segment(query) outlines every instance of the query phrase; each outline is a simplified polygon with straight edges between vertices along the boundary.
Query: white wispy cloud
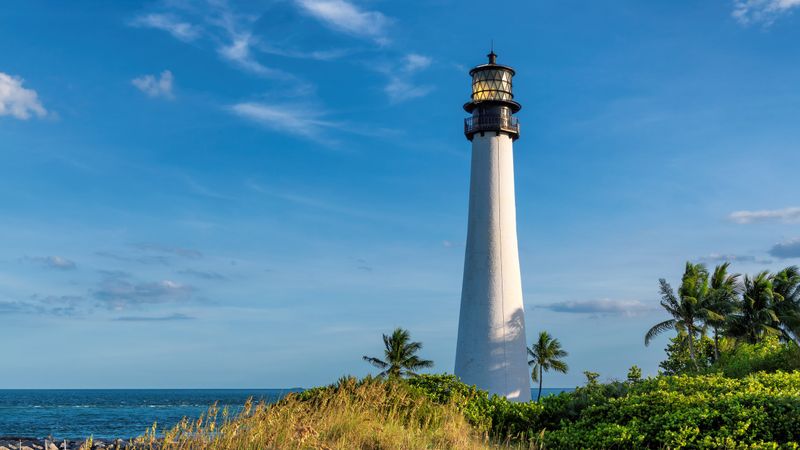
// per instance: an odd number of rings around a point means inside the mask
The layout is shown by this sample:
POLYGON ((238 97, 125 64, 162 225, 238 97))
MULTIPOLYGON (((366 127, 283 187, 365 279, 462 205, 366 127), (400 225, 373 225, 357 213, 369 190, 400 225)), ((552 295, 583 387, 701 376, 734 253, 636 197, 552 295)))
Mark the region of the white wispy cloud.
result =
POLYGON ((173 75, 170 70, 165 70, 159 76, 151 75, 146 75, 136 78, 131 81, 134 86, 147 95, 154 98, 162 97, 168 99, 174 99, 173 88, 173 75))
POLYGON ((407 72, 416 72, 416 71, 428 68, 432 62, 432 58, 427 56, 414 53, 406 55, 403 59, 403 70, 407 72))
POLYGON ((745 224, 763 222, 788 222, 786 223, 800 222, 800 207, 787 207, 787 208, 771 210, 760 210, 752 211, 744 210, 731 213, 728 218, 732 221, 741 224, 745 224))
POLYGON ((71 270, 76 268, 77 266, 75 262, 69 259, 55 255, 50 256, 34 257, 26 257, 25 260, 48 268, 62 270, 71 270))
POLYGON ((0 301, 0 314, 8 313, 46 315, 63 316, 73 316, 78 314, 83 311, 84 298, 80 296, 63 295, 61 296, 42 296, 33 294, 24 301, 0 301))
POLYGON ((244 184, 249 188, 256 192, 300 206, 316 210, 325 211, 339 216, 343 215, 355 217, 362 219, 397 222, 397 217, 388 216, 378 213, 372 208, 362 208, 354 207, 351 202, 333 199, 323 195, 315 194, 299 194, 295 190, 287 191, 274 189, 261 184, 253 180, 249 180, 244 184))
POLYGON ((121 310, 146 304, 156 304, 180 301, 189 299, 193 290, 192 286, 186 285, 169 279, 150 282, 142 282, 131 280, 128 274, 106 273, 104 278, 92 293, 94 298, 100 301, 110 309, 121 310))
POLYGON ((124 316, 115 318, 114 321, 131 322, 153 322, 176 321, 182 321, 193 320, 196 318, 185 314, 179 313, 173 313, 173 314, 161 316, 124 316))
POLYGON ((299 108, 291 105, 275 105, 253 102, 242 102, 230 106, 229 110, 236 115, 259 124, 268 128, 310 138, 319 137, 321 131, 327 128, 337 127, 336 123, 321 119, 319 112, 312 109, 299 108))
POLYGON ((699 257, 699 261, 704 262, 718 263, 725 262, 753 262, 756 260, 755 256, 751 255, 722 254, 718 253, 712 253, 708 255, 700 258, 699 257))
POLYGON ((165 31, 171 34, 175 38, 185 42, 191 42, 198 38, 201 34, 201 28, 188 22, 182 21, 173 15, 169 14, 164 14, 153 13, 142 15, 135 18, 129 23, 136 27, 144 27, 157 29, 165 31))
POLYGON ((380 44, 389 43, 386 34, 386 29, 390 21, 385 15, 377 11, 364 11, 354 4, 344 0, 296 0, 297 4, 306 12, 331 28, 351 35, 373 39, 380 44))
POLYGON ((39 101, 37 92, 23 87, 24 79, 0 72, 0 116, 11 116, 18 119, 26 120, 33 116, 42 117, 47 116, 47 111, 39 101))
POLYGON ((140 250, 144 251, 162 253, 166 253, 189 259, 199 259, 203 257, 202 252, 194 249, 164 245, 153 243, 139 243, 131 245, 140 250))
POLYGON ((769 250, 769 254, 774 257, 781 259, 800 258, 800 238, 794 238, 776 244, 769 250))
POLYGON ((701 257, 695 259, 695 262, 710 264, 719 264, 727 262, 732 263, 747 263, 763 265, 767 265, 773 262, 771 259, 765 259, 759 258, 754 255, 743 254, 719 253, 712 253, 708 255, 701 257))
POLYGON ((773 23, 781 16, 789 13, 797 7, 800 7, 800 0, 734 0, 734 8, 732 15, 739 23, 744 25, 757 24, 768 26, 773 23))
POLYGON ((405 79, 397 77, 392 77, 384 89, 385 92, 391 101, 397 103, 425 96, 433 90, 433 86, 421 85, 416 85, 405 79))
POLYGON ((380 71, 387 75, 389 80, 384 89, 384 91, 393 103, 397 103, 425 96, 433 90, 433 86, 413 82, 412 78, 415 73, 426 69, 431 65, 432 61, 430 57, 414 53, 403 56, 399 63, 393 66, 382 67, 380 71))
POLYGON ((193 24, 173 13, 154 13, 137 16, 129 23, 133 26, 153 28, 167 31, 175 38, 184 42, 194 41, 203 35, 207 36, 209 41, 214 43, 217 54, 224 60, 244 71, 260 76, 290 78, 287 74, 279 70, 268 67, 258 61, 252 50, 258 46, 259 42, 252 32, 252 24, 257 18, 256 16, 240 14, 233 10, 226 1, 209 1, 206 5, 199 7, 192 7, 187 10, 181 11, 181 16, 191 15, 195 22, 204 22, 204 28, 193 24))
POLYGON ((218 52, 224 59, 234 64, 244 70, 260 76, 271 77, 281 76, 284 72, 267 67, 256 60, 253 55, 251 49, 254 38, 249 33, 242 33, 232 37, 230 43, 219 47, 218 52))
POLYGON ((178 272, 179 274, 194 277, 205 280, 220 281, 224 281, 228 279, 226 276, 214 271, 207 271, 192 269, 185 269, 178 272))
POLYGON ((654 310, 656 309, 654 305, 649 305, 637 300, 624 300, 600 299, 599 300, 571 301, 557 302, 542 306, 542 307, 556 312, 584 314, 633 316, 654 310))

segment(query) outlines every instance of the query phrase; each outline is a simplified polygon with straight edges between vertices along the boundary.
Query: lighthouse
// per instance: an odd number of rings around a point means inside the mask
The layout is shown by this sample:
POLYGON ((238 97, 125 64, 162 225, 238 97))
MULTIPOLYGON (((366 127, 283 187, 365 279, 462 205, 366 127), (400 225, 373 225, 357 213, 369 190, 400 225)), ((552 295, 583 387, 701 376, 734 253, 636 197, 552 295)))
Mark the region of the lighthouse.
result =
POLYGON ((514 116, 522 107, 514 99, 512 87, 513 68, 495 63, 497 56, 493 51, 488 56, 488 63, 474 67, 469 73, 472 78, 471 100, 463 108, 472 116, 465 119, 464 133, 472 145, 468 227, 458 330, 455 373, 463 382, 515 401, 530 401, 530 374, 527 363, 525 323, 517 239, 513 155, 513 144, 520 134, 518 119, 514 116))

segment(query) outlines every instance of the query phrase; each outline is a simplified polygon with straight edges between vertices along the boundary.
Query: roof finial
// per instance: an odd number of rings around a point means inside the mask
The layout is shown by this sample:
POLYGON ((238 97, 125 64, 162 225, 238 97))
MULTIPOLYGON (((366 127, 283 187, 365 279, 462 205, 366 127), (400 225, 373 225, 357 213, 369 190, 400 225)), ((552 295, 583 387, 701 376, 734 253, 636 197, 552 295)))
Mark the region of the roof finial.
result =
POLYGON ((496 64, 496 59, 497 55, 494 53, 493 48, 493 39, 489 42, 491 42, 490 50, 490 54, 487 55, 489 59, 489 64, 496 64))

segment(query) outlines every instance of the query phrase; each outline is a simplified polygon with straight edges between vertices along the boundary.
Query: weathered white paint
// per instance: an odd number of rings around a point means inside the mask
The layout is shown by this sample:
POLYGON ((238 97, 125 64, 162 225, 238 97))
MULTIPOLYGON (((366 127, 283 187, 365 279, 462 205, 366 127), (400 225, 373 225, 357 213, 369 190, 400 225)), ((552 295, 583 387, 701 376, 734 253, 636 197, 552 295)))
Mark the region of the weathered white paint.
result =
POLYGON ((516 401, 530 401, 530 374, 527 363, 525 323, 517 242, 512 139, 504 133, 487 132, 484 136, 475 133, 472 142, 472 155, 468 228, 456 357, 455 373, 464 382, 516 401))

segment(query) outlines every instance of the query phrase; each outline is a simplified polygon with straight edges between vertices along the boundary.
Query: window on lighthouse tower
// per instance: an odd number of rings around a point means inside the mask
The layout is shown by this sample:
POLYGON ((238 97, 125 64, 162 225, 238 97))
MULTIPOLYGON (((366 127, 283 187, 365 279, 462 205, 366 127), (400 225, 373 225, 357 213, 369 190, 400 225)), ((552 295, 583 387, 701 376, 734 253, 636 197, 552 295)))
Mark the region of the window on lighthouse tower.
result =
POLYGON ((513 99, 512 88, 512 74, 508 70, 498 69, 485 69, 474 72, 472 86, 472 97, 473 101, 485 101, 492 100, 509 101, 513 99))

